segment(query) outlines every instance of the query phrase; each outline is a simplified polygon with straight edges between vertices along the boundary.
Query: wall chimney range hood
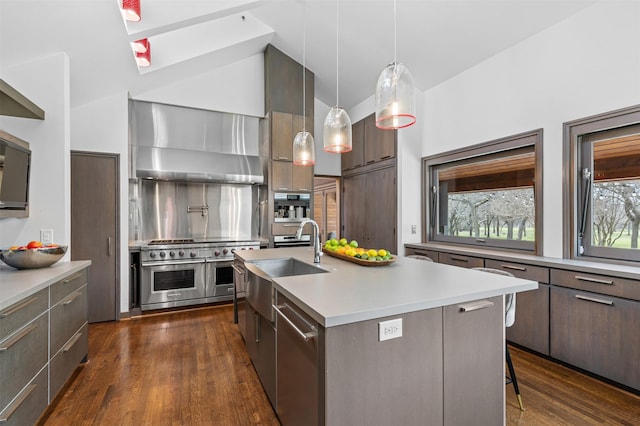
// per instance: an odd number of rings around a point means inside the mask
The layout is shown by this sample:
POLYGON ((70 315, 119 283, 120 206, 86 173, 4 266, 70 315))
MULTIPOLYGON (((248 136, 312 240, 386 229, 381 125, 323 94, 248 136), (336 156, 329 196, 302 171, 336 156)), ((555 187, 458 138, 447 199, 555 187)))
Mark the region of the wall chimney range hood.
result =
POLYGON ((135 178, 175 181, 207 183, 263 184, 265 164, 259 156, 259 119, 255 117, 162 104, 130 100, 129 104, 131 149, 132 163, 136 169, 131 171, 135 178))

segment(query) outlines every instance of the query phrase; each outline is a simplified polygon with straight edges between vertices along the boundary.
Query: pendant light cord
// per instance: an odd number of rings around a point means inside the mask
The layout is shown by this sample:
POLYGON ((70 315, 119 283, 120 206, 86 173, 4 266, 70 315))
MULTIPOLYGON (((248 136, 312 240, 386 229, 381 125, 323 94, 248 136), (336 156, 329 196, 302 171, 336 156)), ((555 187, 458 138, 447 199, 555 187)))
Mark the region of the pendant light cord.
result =
POLYGON ((394 67, 397 63, 397 17, 396 4, 396 0, 393 1, 394 9, 394 67))
POLYGON ((303 1, 303 103, 302 107, 303 113, 303 131, 306 132, 306 1, 303 1))
POLYGON ((339 106, 339 0, 336 0, 336 106, 339 106))

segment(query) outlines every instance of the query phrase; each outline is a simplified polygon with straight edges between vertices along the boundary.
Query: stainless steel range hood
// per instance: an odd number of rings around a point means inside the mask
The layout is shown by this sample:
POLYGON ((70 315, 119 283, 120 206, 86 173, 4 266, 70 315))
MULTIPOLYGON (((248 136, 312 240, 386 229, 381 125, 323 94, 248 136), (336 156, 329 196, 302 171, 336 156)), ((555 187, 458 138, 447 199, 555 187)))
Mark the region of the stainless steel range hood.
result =
POLYGON ((132 164, 136 167, 130 171, 132 177, 173 181, 200 182, 205 183, 264 184, 264 163, 259 156, 259 118, 155 103, 130 100, 129 109, 132 164))
POLYGON ((171 181, 233 183, 260 184, 264 182, 263 168, 259 157, 255 156, 209 152, 201 152, 179 149, 151 147, 138 147, 136 155, 136 174, 138 178, 166 180, 171 181))

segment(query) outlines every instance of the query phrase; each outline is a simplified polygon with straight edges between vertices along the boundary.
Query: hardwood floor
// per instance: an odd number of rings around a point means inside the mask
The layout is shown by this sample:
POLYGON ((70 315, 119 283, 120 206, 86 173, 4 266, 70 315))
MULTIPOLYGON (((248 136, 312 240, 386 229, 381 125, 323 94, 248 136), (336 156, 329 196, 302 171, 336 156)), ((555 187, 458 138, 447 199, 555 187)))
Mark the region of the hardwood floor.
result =
MULTIPOLYGON (((278 421, 264 393, 246 352, 241 336, 232 321, 232 306, 226 305, 148 316, 124 321, 93 324, 89 326, 89 362, 82 367, 49 411, 39 422, 43 425, 279 425, 278 421)), ((507 425, 640 425, 640 397, 616 388, 555 363, 513 347, 511 353, 518 379, 525 409, 520 411, 511 385, 506 387, 507 425)))

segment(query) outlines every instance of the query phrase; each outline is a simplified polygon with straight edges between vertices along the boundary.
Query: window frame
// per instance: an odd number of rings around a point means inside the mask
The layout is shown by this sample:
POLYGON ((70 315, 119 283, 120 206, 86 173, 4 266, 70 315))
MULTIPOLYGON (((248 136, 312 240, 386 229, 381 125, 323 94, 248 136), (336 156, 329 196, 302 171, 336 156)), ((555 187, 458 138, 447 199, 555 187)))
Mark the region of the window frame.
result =
POLYGON ((481 247, 489 249, 514 251, 541 254, 543 245, 543 177, 542 173, 543 159, 543 129, 542 128, 506 137, 422 158, 422 180, 423 184, 422 193, 422 219, 423 241, 438 243, 453 244, 471 247, 481 247), (487 241, 473 237, 457 237, 438 234, 437 229, 437 215, 433 212, 438 210, 437 198, 435 208, 433 206, 434 196, 437 192, 437 183, 434 176, 434 168, 448 164, 472 161, 476 159, 481 160, 523 148, 532 146, 534 150, 535 161, 534 176, 534 196, 535 226, 534 230, 535 240, 533 244, 524 244, 520 241, 491 239, 487 241))
MULTIPOLYGON (((583 145, 592 143, 594 134, 619 130, 640 124, 640 104, 630 107, 591 116, 563 123, 563 258, 622 264, 635 264, 639 262, 637 252, 610 247, 606 248, 591 246, 585 250, 585 254, 580 254, 578 238, 583 206, 584 186, 578 176, 580 167, 585 159, 591 158, 583 150, 583 145)), ((591 220, 585 230, 585 237, 591 236, 591 220)))

